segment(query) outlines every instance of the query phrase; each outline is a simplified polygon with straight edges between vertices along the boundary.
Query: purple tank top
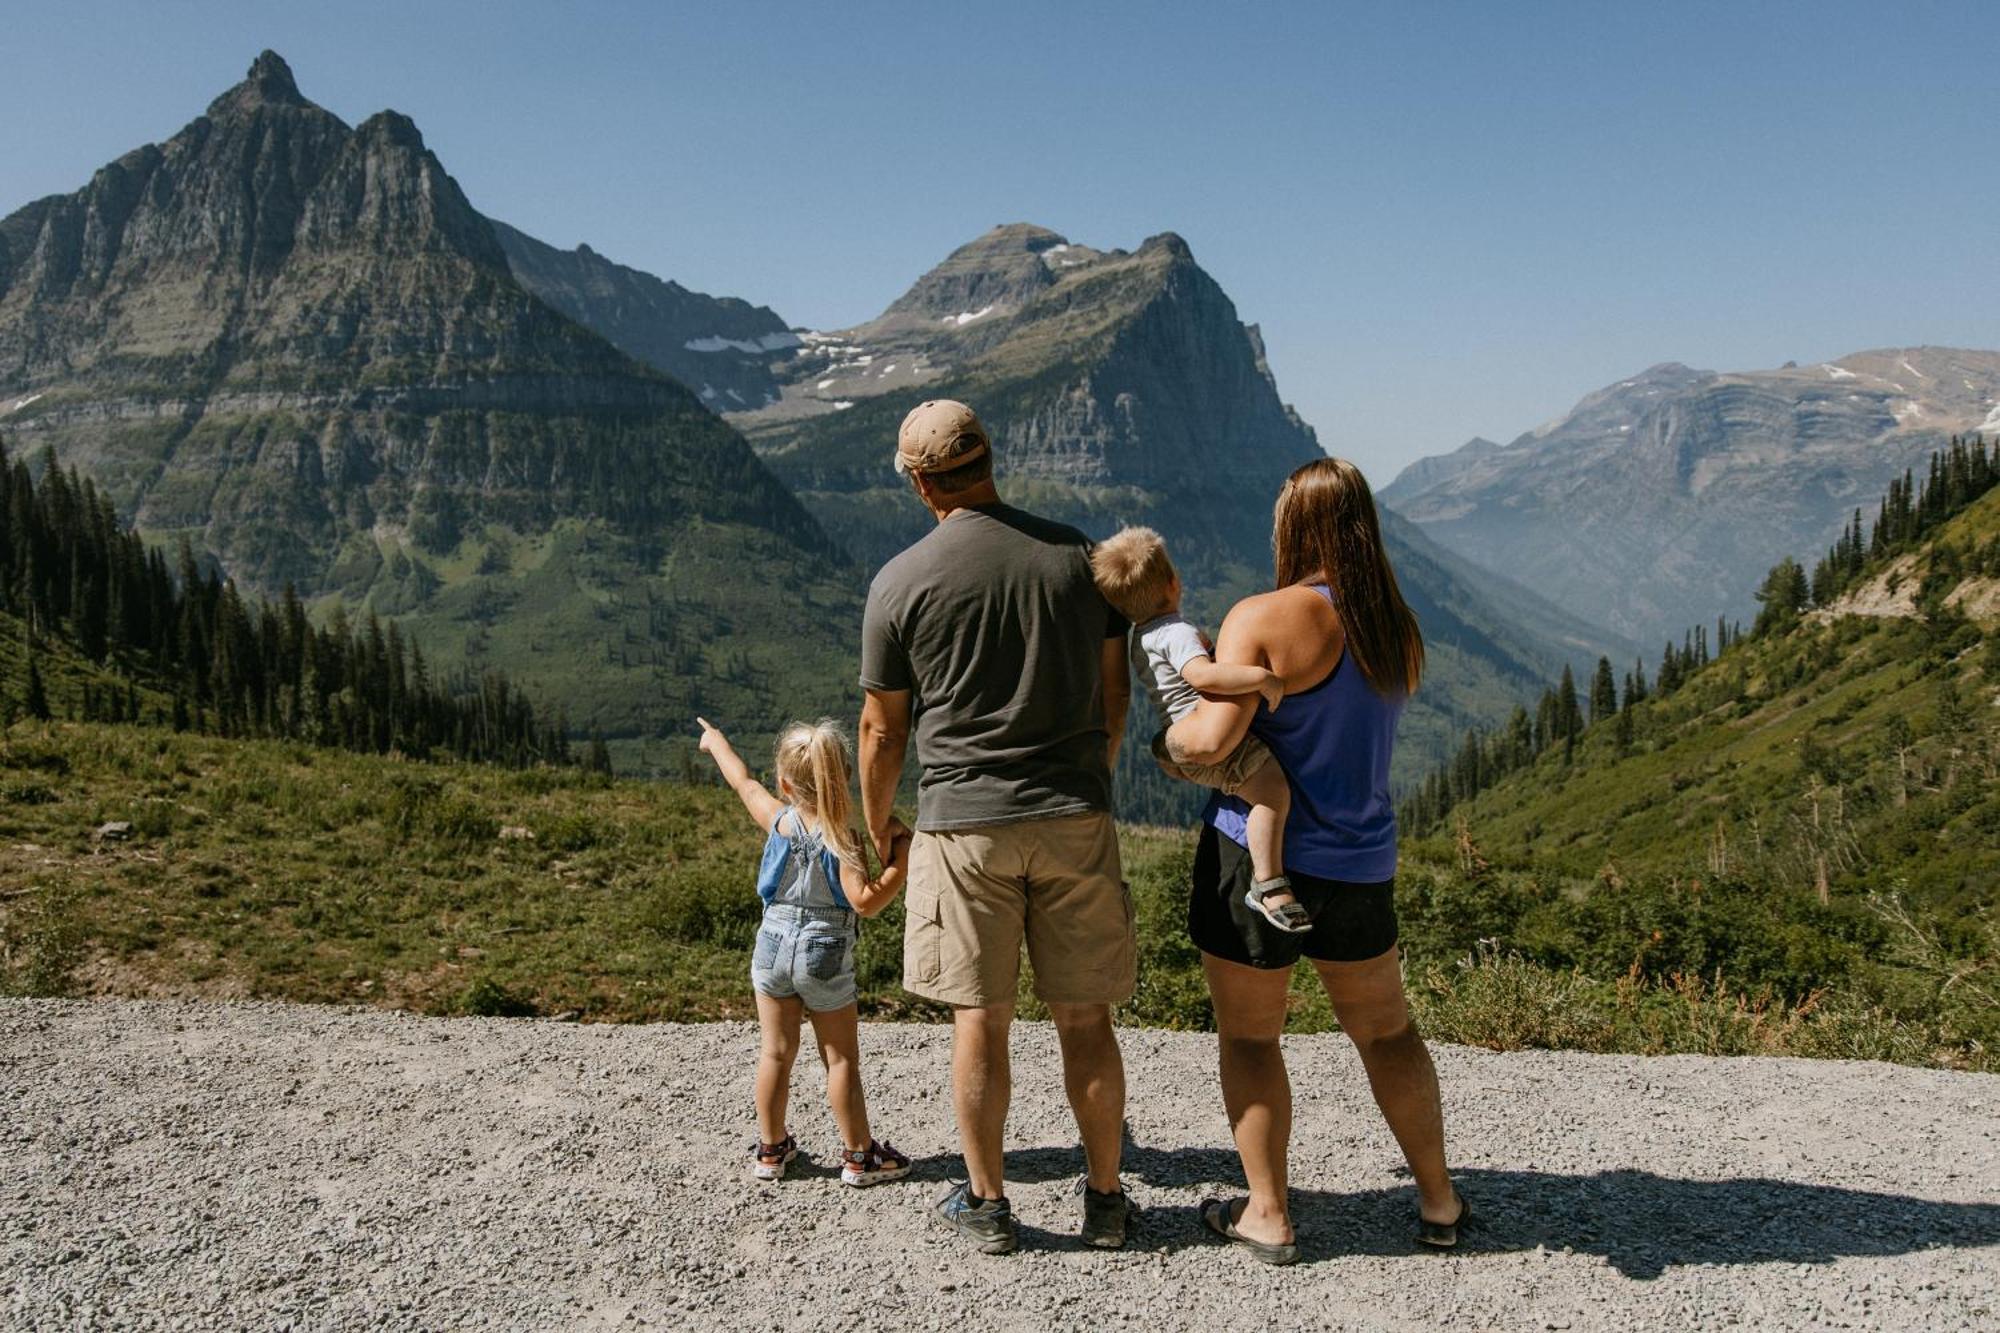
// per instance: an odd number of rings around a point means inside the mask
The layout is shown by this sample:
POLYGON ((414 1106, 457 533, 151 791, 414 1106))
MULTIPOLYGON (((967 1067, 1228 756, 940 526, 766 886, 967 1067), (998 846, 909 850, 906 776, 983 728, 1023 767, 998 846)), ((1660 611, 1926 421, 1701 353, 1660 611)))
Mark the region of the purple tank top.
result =
MULTIPOLYGON (((1393 878, 1397 867, 1397 825, 1389 788, 1390 764, 1403 697, 1378 695, 1345 651, 1330 676, 1310 690, 1287 696, 1275 715, 1260 705, 1249 731, 1264 741, 1289 778, 1293 796, 1283 849, 1287 868, 1321 878, 1357 883, 1378 883, 1393 878)), ((1218 793, 1204 812, 1203 820, 1240 845, 1246 842, 1247 804, 1218 793)), ((1311 585, 1332 603, 1333 595, 1324 585, 1311 585)))

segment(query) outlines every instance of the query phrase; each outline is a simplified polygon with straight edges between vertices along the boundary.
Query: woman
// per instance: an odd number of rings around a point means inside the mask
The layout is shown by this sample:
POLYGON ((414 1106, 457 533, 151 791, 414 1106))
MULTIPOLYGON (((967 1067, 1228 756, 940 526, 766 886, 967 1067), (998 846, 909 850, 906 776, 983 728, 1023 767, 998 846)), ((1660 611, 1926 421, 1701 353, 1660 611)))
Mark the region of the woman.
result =
POLYGON ((1397 720, 1424 667, 1424 644, 1384 552, 1372 494, 1357 467, 1330 457, 1301 466, 1287 481, 1277 501, 1273 530, 1278 590, 1245 599, 1229 612, 1216 643, 1216 662, 1265 666, 1285 679, 1286 699, 1276 712, 1261 711, 1256 696, 1206 699, 1183 725, 1180 761, 1213 762, 1253 731, 1284 766, 1294 789, 1283 854, 1296 892, 1313 919, 1308 933, 1278 931, 1244 901, 1251 874, 1241 802, 1219 797, 1205 811, 1194 871, 1188 929, 1202 956, 1216 1019, 1224 1100, 1249 1188, 1248 1198, 1204 1201, 1202 1223, 1267 1263, 1287 1264, 1298 1258, 1287 1202, 1286 1156, 1291 1122, 1291 1090, 1280 1047, 1290 970, 1301 955, 1313 962, 1342 1029, 1354 1041, 1378 1103, 1414 1174, 1419 1194, 1419 1243, 1449 1249, 1470 1214, 1446 1170, 1440 1100, 1433 1063, 1410 1019, 1402 984, 1392 892, 1397 833, 1387 782, 1397 720))

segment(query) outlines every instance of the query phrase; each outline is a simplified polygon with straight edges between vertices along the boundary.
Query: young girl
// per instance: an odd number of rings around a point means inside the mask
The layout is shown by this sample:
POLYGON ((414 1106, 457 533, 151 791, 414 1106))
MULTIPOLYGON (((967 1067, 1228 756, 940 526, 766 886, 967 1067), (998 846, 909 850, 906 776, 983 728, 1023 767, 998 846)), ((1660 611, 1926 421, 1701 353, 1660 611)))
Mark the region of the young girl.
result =
POLYGON ((757 825, 768 833, 756 883, 765 907, 750 968, 763 1040, 755 1087, 760 1140, 753 1146, 752 1176, 763 1181, 779 1181, 799 1151, 786 1123, 786 1112, 802 1014, 809 1014, 826 1074, 830 1105, 843 1141, 841 1181, 856 1188, 901 1179, 911 1171, 909 1158, 871 1136, 859 1071, 857 990, 854 966, 858 916, 874 916, 894 899, 908 870, 910 834, 897 824, 890 863, 873 881, 867 877, 851 815, 851 767, 846 740, 833 722, 794 723, 780 736, 776 751, 777 797, 756 780, 720 730, 701 717, 700 750, 710 755, 757 825))

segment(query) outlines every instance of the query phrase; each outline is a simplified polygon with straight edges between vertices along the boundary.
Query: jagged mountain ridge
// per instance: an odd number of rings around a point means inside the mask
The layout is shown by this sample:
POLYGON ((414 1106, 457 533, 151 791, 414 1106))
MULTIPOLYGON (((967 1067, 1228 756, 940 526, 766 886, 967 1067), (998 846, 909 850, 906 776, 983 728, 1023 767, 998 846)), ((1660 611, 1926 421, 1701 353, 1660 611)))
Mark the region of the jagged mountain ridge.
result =
POLYGON ((1451 455, 1419 460, 1384 490, 1383 499, 1435 539, 1483 568, 1501 570, 1585 619, 1646 642, 1679 636, 1685 625, 1751 613, 1753 590, 1769 566, 1788 553, 1824 549, 1860 506, 1869 512, 1890 479, 1921 463, 1954 432, 2000 429, 2000 352, 1925 347, 1871 351, 1816 365, 1728 374, 1663 364, 1588 396, 1570 412, 1502 447, 1478 439, 1451 455))
POLYGON ((127 153, 74 194, 37 200, 0 221, 0 427, 17 453, 51 447, 93 476, 145 533, 164 540, 184 536, 246 586, 269 593, 284 583, 400 616, 440 661, 505 667, 545 697, 627 736, 680 727, 689 704, 706 702, 764 722, 795 702, 770 699, 765 676, 810 674, 809 707, 841 700, 858 597, 839 550, 739 438, 677 381, 643 365, 522 288, 496 236, 403 115, 384 111, 354 128, 303 98, 281 58, 266 51, 245 78, 172 139, 127 153), (816 612, 801 623, 757 610, 757 590, 774 582, 799 587, 816 612))
POLYGON ((799 346, 799 339, 773 310, 733 297, 713 297, 605 258, 586 244, 565 252, 494 219, 490 223, 514 275, 529 291, 638 359, 662 371, 694 390, 705 404, 718 411, 753 408, 777 397, 778 387, 769 367, 773 359, 799 346))
MULTIPOLYGON (((838 333, 806 333, 802 349, 775 367, 783 388, 779 403, 730 417, 830 532, 870 568, 921 533, 927 520, 889 464, 897 422, 915 400, 949 394, 974 403, 994 435, 1004 494, 1099 535, 1127 522, 1148 522, 1169 538, 1198 614, 1212 623, 1235 597, 1269 585, 1270 505, 1289 471, 1322 452, 1312 431, 1280 397, 1256 328, 1239 320, 1233 303, 1175 234, 1155 236, 1133 251, 1091 249, 1035 225, 1002 226, 956 251, 872 321, 838 333)), ((1410 720, 1409 771, 1417 771, 1468 722, 1493 720, 1567 660, 1593 655, 1608 646, 1594 630, 1437 548, 1414 529, 1387 516, 1387 534, 1405 587, 1432 643, 1434 674, 1410 720)))

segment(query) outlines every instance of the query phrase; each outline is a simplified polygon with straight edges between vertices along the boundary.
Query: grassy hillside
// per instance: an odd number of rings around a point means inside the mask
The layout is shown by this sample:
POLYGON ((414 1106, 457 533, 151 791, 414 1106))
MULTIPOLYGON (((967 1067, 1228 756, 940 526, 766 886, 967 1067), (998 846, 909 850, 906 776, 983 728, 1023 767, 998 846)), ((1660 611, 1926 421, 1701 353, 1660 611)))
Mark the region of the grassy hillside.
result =
MULTIPOLYGON (((1486 891, 1472 918, 1497 955, 1591 974, 1715 979, 1805 1005, 1841 994, 1933 1030, 1967 1062, 1989 1065, 2000 1026, 2000 660, 2000 488, 1995 488, 1916 542, 1863 559, 1856 538, 1853 574, 1827 588, 1818 608, 1778 614, 1682 680, 1524 758, 1517 737, 1503 732, 1468 750, 1444 781, 1459 799, 1442 818, 1406 815, 1407 851, 1417 858, 1451 858, 1486 891), (1505 776, 1466 778, 1472 748, 1480 765, 1505 776)), ((1437 811, 1436 781, 1410 802, 1413 812, 1437 811)), ((1769 591, 1785 572, 1803 600, 1801 567, 1776 569, 1769 591)))
POLYGON ((1897 890, 1960 912, 1989 907, 2000 874, 2000 619, 1988 605, 1996 580, 1980 571, 2000 548, 2000 489, 1951 520, 1921 552, 1891 560, 1827 610, 1808 613, 1787 630, 1743 638, 1667 695, 1651 696, 1632 710, 1629 738, 1611 718, 1582 731, 1572 756, 1556 745, 1460 809, 1480 847, 1501 863, 1552 866, 1583 875, 1641 872, 1755 880, 1835 895, 1897 890))
MULTIPOLYGON (((619 1022, 749 1015, 747 959, 759 912, 751 885, 759 836, 718 787, 604 780, 569 770, 416 763, 279 742, 223 740, 143 726, 20 722, 0 733, 0 993, 254 997, 395 1007, 438 1013, 534 1013, 619 1022), (129 838, 98 837, 107 821, 129 821, 129 838)), ((1556 1046, 1598 1050, 1792 1053, 1987 1066, 1978 1017, 1937 1007, 1938 983, 1918 968, 1897 970, 1902 992, 1861 984, 1842 949, 1896 950, 1888 924, 1848 921, 1843 944, 1780 974, 1757 950, 1771 916, 1765 900, 1636 916, 1594 911, 1587 881, 1495 869, 1452 852, 1407 863, 1399 887, 1409 979, 1420 1020, 1435 1037, 1498 1047, 1556 1046)), ((1119 1015, 1125 1023, 1207 1028, 1213 1016, 1183 921, 1193 838, 1185 830, 1124 829, 1123 839, 1141 938, 1140 991, 1119 1015)), ((901 905, 864 926, 859 962, 865 1013, 880 1018, 940 1016, 899 989, 901 905)), ((1327 1030, 1332 1016, 1303 969, 1294 979, 1294 1030, 1327 1030)))

